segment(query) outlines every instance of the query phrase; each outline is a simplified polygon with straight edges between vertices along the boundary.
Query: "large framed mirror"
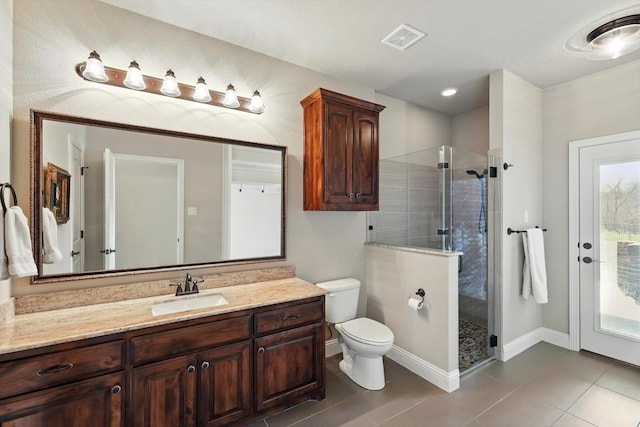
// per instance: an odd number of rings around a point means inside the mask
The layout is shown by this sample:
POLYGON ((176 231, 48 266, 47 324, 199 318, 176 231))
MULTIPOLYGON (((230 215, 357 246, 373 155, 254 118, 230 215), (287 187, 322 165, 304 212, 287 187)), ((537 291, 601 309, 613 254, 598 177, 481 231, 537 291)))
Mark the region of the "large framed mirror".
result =
POLYGON ((287 147, 234 140, 104 121, 31 110, 31 212, 34 255, 40 274, 33 278, 33 283, 40 283, 158 271, 167 271, 219 265, 285 260, 285 222, 287 159, 287 147), (68 220, 60 221, 60 212, 52 212, 47 191, 51 192, 51 164, 67 173, 65 188, 68 220))

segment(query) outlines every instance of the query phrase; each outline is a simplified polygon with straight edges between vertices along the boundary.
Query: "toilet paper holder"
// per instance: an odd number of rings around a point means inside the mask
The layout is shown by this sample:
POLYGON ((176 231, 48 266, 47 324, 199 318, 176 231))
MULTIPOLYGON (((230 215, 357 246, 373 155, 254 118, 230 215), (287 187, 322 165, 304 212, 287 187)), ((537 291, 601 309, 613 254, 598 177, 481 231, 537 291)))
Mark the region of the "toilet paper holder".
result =
POLYGON ((421 302, 424 303, 424 300, 426 293, 423 288, 419 288, 417 292, 415 294, 421 297, 421 302))

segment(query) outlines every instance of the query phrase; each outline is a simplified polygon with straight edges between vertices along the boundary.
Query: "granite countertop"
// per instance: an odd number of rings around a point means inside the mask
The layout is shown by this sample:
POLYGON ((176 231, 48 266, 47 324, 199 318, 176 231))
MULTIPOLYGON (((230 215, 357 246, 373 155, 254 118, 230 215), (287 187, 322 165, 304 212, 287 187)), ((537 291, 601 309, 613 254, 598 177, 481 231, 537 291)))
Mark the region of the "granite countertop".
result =
POLYGON ((12 353, 24 350, 128 331, 214 315, 324 295, 325 290, 298 278, 288 278, 263 282, 215 288, 201 291, 199 295, 222 294, 229 303, 225 305, 156 316, 152 314, 151 307, 155 303, 190 297, 176 297, 171 294, 47 311, 17 315, 12 319, 0 325, 0 354, 12 353))

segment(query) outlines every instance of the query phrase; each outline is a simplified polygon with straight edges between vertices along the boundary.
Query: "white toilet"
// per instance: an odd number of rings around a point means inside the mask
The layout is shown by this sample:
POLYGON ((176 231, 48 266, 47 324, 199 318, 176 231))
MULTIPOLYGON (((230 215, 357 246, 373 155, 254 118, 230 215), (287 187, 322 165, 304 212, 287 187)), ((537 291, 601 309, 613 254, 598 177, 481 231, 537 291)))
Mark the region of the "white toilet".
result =
POLYGON ((385 380, 382 356, 392 348, 394 337, 393 332, 386 326, 374 320, 366 318, 355 318, 358 304, 360 281, 353 278, 347 278, 318 283, 318 286, 330 292, 326 295, 326 321, 334 325, 339 334, 338 341, 343 351, 343 359, 339 364, 340 369, 357 384, 364 388, 371 390, 379 390, 385 387, 385 380))

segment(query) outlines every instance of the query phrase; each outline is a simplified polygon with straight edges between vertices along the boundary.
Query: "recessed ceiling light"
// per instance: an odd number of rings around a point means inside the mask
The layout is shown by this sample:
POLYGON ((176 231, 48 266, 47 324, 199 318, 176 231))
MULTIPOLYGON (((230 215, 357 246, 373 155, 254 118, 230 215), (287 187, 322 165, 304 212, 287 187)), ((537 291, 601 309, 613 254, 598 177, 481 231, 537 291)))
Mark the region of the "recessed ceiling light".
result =
POLYGON ((447 89, 443 89, 440 93, 443 97, 448 97, 452 96, 456 94, 458 90, 457 88, 445 88, 447 89))
POLYGON ((411 46, 424 37, 426 34, 406 24, 401 24, 401 25, 384 38, 381 42, 382 43, 400 50, 404 50, 411 46))
POLYGON ((565 44, 568 50, 582 53, 590 60, 603 60, 616 59, 640 48, 640 8, 637 6, 603 18, 576 32, 565 44))

